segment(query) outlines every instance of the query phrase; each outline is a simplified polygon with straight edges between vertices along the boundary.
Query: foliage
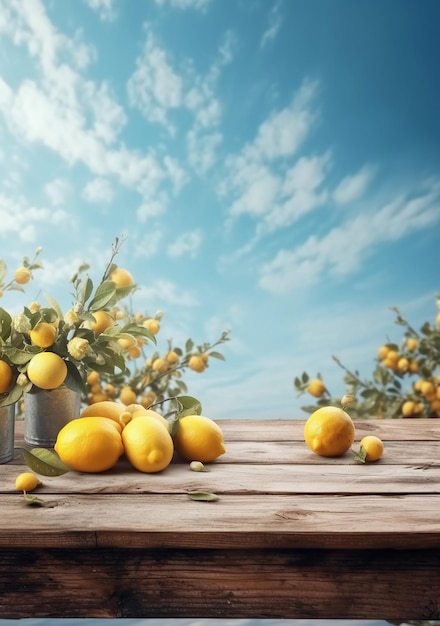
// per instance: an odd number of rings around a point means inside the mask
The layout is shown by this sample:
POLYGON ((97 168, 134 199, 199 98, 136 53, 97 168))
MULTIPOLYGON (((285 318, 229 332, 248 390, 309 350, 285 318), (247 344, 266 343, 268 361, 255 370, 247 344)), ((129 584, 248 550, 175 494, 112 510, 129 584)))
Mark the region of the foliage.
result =
MULTIPOLYGON (((127 404, 138 403, 147 408, 153 408, 169 416, 176 408, 176 404, 163 406, 165 401, 178 397, 181 405, 185 400, 188 388, 182 377, 189 370, 193 369, 191 357, 199 356, 204 368, 194 370, 200 372, 209 367, 210 358, 224 360, 224 356, 214 348, 228 341, 229 330, 224 330, 214 343, 205 342, 197 346, 191 338, 186 340, 184 347, 177 346, 170 338, 166 343, 166 347, 162 352, 156 349, 151 356, 146 357, 145 350, 150 344, 143 338, 132 338, 124 337, 124 356, 127 360, 128 368, 114 376, 102 371, 98 377, 95 373, 88 377, 88 390, 87 399, 90 404, 97 401, 119 399, 127 404)), ((125 320, 127 325, 137 322, 142 325, 153 319, 159 323, 155 326, 160 328, 161 312, 152 317, 127 311, 113 310, 112 314, 125 320)), ((196 412, 193 399, 189 397, 191 413, 196 412)), ((186 406, 179 407, 179 415, 182 416, 186 406)))
MULTIPOLYGON (((338 357, 332 356, 333 360, 344 372, 343 379, 347 393, 355 397, 350 406, 350 417, 358 418, 440 417, 440 377, 438 373, 440 362, 440 311, 437 315, 434 323, 425 322, 418 331, 413 328, 397 307, 390 307, 395 315, 395 323, 403 328, 403 334, 400 344, 388 342, 379 347, 374 369, 370 378, 362 378, 357 370, 352 371, 343 364, 338 357)), ((293 384, 299 395, 307 393, 318 398, 314 404, 301 407, 305 412, 311 413, 320 407, 330 404, 339 404, 339 399, 332 396, 325 384, 319 384, 315 381, 323 381, 319 372, 313 380, 306 371, 300 376, 295 377, 293 384)), ((437 304, 440 309, 440 297, 437 297, 437 304)))
MULTIPOLYGON (((0 396, 0 407, 19 401, 25 392, 36 393, 42 390, 34 383, 28 367, 34 356, 43 352, 55 353, 66 364, 67 372, 64 382, 67 386, 80 392, 84 400, 97 396, 91 392, 90 377, 94 376, 96 380, 105 381, 108 389, 113 389, 113 396, 124 402, 122 388, 132 387, 138 395, 148 390, 150 394, 148 405, 185 393, 187 389, 181 375, 189 363, 192 354, 200 355, 203 359, 201 372, 205 368, 209 357, 224 358, 221 354, 211 348, 225 341, 229 331, 225 331, 216 343, 194 346, 190 338, 186 343, 185 350, 168 344, 168 360, 158 368, 158 352, 132 371, 128 368, 143 354, 144 348, 156 345, 155 335, 160 327, 160 313, 154 319, 139 314, 135 316, 118 308, 119 303, 128 297, 137 287, 129 274, 130 280, 122 284, 111 279, 118 266, 113 262, 122 242, 117 238, 112 247, 112 254, 99 283, 95 286, 87 273, 89 266, 84 263, 71 279, 73 305, 64 315, 57 301, 48 294, 44 295, 49 306, 43 307, 36 301, 24 307, 22 313, 13 316, 5 309, 0 307, 0 360, 6 370, 12 372, 11 382, 0 396), (104 321, 100 327, 98 318, 104 321)), ((7 266, 0 259, 0 294, 13 289, 24 291, 22 286, 33 278, 33 271, 44 267, 37 258, 42 250, 38 249, 33 262, 24 257, 22 267, 16 270, 13 280, 6 282, 7 266)), ((186 411, 180 398, 173 404, 176 412, 186 411)), ((185 395, 193 408, 199 401, 185 395)))

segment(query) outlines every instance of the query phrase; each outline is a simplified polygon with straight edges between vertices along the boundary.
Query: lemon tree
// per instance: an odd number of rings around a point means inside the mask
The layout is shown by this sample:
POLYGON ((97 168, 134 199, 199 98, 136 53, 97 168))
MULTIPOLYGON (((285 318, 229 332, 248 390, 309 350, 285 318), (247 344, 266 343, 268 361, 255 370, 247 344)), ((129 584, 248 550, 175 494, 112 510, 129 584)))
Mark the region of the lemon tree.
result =
MULTIPOLYGON (((435 299, 439 310, 432 321, 427 321, 418 329, 414 328, 397 307, 390 307, 395 315, 395 324, 402 328, 402 336, 399 342, 387 341, 377 348, 372 376, 363 378, 358 371, 348 368, 338 357, 333 355, 333 360, 343 371, 343 383, 346 393, 352 395, 354 399, 350 406, 350 413, 353 418, 395 418, 440 417, 440 295, 435 299)), ((302 407, 305 412, 312 413, 318 408, 337 403, 339 399, 330 392, 320 374, 312 377, 304 371, 301 376, 295 377, 293 384, 299 395, 308 394, 317 399, 314 404, 309 404, 302 407)))

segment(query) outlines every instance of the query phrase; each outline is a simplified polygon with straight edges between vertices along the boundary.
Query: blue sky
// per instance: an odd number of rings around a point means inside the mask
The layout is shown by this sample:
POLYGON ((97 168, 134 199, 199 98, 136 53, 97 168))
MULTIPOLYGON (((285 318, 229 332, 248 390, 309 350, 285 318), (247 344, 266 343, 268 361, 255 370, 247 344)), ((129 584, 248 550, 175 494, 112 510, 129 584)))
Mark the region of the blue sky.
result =
POLYGON ((92 278, 100 278, 115 236, 127 235, 116 262, 132 272, 141 289, 133 296, 134 309, 150 313, 165 311, 158 346, 169 338, 182 343, 190 336, 197 342, 214 341, 224 328, 231 328, 231 340, 223 349, 227 362, 214 361, 203 375, 189 372, 186 379, 190 392, 201 400, 205 414, 214 418, 303 417, 292 383, 296 374, 320 372, 334 396, 343 393, 342 373, 330 357, 334 353, 350 368, 370 373, 377 348, 387 338, 401 338, 389 307, 396 304, 415 326, 435 318, 440 214, 440 87, 438 79, 440 4, 435 0, 154 0, 0 0, 0 255, 12 269, 40 245, 46 272, 38 274, 24 297, 6 294, 2 306, 19 306, 45 291, 70 306, 69 278, 81 262, 90 262, 92 278))

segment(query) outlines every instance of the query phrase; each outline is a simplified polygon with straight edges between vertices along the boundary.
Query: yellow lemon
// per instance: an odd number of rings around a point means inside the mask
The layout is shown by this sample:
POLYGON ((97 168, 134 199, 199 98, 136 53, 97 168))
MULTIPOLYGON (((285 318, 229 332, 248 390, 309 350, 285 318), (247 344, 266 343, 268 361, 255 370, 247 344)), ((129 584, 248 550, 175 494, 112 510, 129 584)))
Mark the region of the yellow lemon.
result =
POLYGON ((32 383, 38 387, 48 390, 58 388, 65 380, 67 373, 67 366, 64 360, 58 355, 52 352, 41 352, 32 357, 28 364, 27 371, 27 376, 32 383))
POLYGON ((166 418, 157 412, 151 409, 147 409, 141 406, 141 408, 131 413, 133 419, 147 415, 157 420, 164 426, 169 430, 170 429, 170 425, 166 418))
POLYGON ((111 468, 115 465, 124 450, 121 437, 121 426, 113 420, 103 417, 85 417, 80 419, 75 419, 67 423, 59 432, 54 448, 60 458, 67 466, 76 471, 92 473, 101 472, 111 468))
POLYGON ((316 410, 306 421, 304 428, 304 435, 305 441, 309 448, 315 453, 321 456, 331 457, 343 455, 350 448, 353 443, 355 435, 355 428, 353 422, 348 414, 342 408, 331 406, 327 406, 316 410))
POLYGON ((202 356, 198 355, 194 355, 189 358, 188 364, 189 368, 196 372, 201 373, 206 369, 206 364, 202 356))
POLYGON ((125 427, 122 432, 122 439, 126 456, 130 463, 137 469, 142 472, 153 473, 161 471, 169 465, 172 459, 174 451, 173 441, 166 427, 161 424, 157 419, 149 415, 143 415, 131 420, 125 427))
POLYGON ((122 412, 126 410, 125 406, 118 402, 109 400, 101 400, 103 401, 94 402, 83 409, 79 417, 104 417, 119 423, 119 418, 122 412))
POLYGON ((153 318, 148 318, 142 323, 143 327, 150 331, 153 335, 158 333, 160 329, 160 325, 159 321, 153 318))
POLYGON ((221 429, 216 422, 209 418, 199 415, 190 415, 180 418, 178 428, 174 438, 175 447, 180 456, 187 461, 197 460, 203 462, 211 462, 220 456, 225 453, 225 448, 223 434, 221 429))
POLYGON ((52 346, 55 341, 57 333, 56 329, 54 325, 47 322, 39 322, 34 328, 29 331, 29 335, 31 340, 33 344, 39 347, 46 348, 52 346))
POLYGON ((94 332, 96 336, 100 334, 110 327, 114 325, 114 320, 112 316, 108 312, 103 310, 95 311, 92 314, 95 320, 95 321, 90 323, 91 328, 94 332))
POLYGON ((309 383, 307 387, 307 392, 311 395, 315 397, 322 397, 325 391, 325 386, 322 380, 320 379, 314 379, 309 382, 309 383))
POLYGON ((15 282, 21 285, 26 284, 29 282, 32 276, 31 271, 27 268, 23 266, 16 270, 14 277, 15 282))
POLYGON ((364 462, 369 460, 370 462, 379 460, 382 456, 384 451, 384 445, 382 441, 378 436, 368 435, 363 438, 360 442, 359 449, 359 453, 356 454, 356 458, 364 462))
POLYGON ((11 367, 6 361, 0 360, 0 393, 5 393, 9 388, 11 384, 13 377, 13 372, 11 367))
POLYGON ((16 490, 20 491, 24 491, 26 492, 34 490, 38 486, 42 484, 36 475, 30 472, 25 472, 18 475, 15 481, 15 486, 16 490))
POLYGON ((119 396, 120 401, 125 405, 129 405, 135 403, 137 398, 136 394, 132 388, 128 385, 124 385, 124 386, 121 390, 119 396))
POLYGON ((119 267, 114 270, 110 276, 110 280, 114 282, 118 287, 129 286, 134 284, 134 280, 132 274, 127 270, 119 267))

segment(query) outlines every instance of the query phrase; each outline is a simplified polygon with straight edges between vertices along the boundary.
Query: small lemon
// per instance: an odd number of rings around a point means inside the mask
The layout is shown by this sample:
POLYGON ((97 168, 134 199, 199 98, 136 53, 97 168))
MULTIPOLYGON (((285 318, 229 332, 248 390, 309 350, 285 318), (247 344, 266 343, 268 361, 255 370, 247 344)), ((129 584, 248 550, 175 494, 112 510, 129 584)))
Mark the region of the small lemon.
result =
POLYGON ((6 361, 0 360, 0 393, 5 393, 9 388, 11 384, 13 377, 13 372, 11 367, 6 361))
POLYGON ((202 373, 206 368, 206 364, 204 360, 201 355, 192 355, 189 360, 188 363, 188 367, 194 371, 200 373, 202 373))
POLYGON ((114 282, 118 287, 129 286, 134 284, 134 280, 132 274, 127 270, 119 267, 114 270, 110 276, 110 280, 114 282))
POLYGON ((320 379, 314 379, 309 382, 309 383, 307 387, 307 392, 311 395, 315 397, 322 397, 325 392, 325 386, 322 380, 320 379))
POLYGON ((29 331, 29 335, 31 340, 33 344, 39 347, 47 348, 53 345, 56 339, 57 331, 54 325, 47 322, 39 322, 34 328, 29 331))
POLYGON ((220 456, 225 453, 225 448, 223 434, 221 429, 218 424, 211 419, 207 417, 199 415, 191 415, 180 418, 178 428, 174 438, 175 447, 180 456, 187 461, 197 460, 203 462, 212 462, 220 456))
POLYGON ((327 406, 316 410, 307 420, 304 427, 304 436, 306 443, 311 450, 320 456, 333 457, 342 455, 350 448, 353 443, 355 435, 355 428, 353 422, 348 414, 342 408, 331 406, 327 406))
POLYGON ((15 481, 15 486, 16 490, 28 492, 33 490, 37 487, 42 484, 36 475, 30 472, 25 472, 18 475, 15 481))
POLYGON ((166 427, 155 418, 149 415, 140 415, 128 423, 122 431, 122 439, 126 457, 133 466, 141 472, 150 473, 160 472, 168 466, 172 459, 174 451, 173 441, 166 427))
POLYGON ((368 435, 363 438, 360 442, 359 447, 359 452, 355 453, 355 457, 357 461, 364 462, 371 462, 379 460, 382 456, 384 451, 384 445, 382 441, 379 437, 372 435, 368 435))
POLYGON ((15 282, 21 285, 26 284, 29 282, 32 276, 31 271, 27 268, 23 266, 17 269, 15 273, 14 278, 15 282))

